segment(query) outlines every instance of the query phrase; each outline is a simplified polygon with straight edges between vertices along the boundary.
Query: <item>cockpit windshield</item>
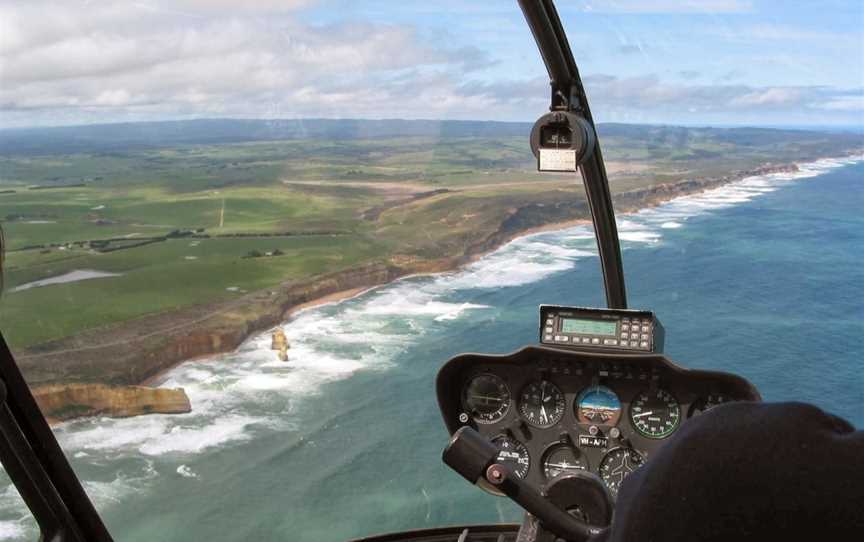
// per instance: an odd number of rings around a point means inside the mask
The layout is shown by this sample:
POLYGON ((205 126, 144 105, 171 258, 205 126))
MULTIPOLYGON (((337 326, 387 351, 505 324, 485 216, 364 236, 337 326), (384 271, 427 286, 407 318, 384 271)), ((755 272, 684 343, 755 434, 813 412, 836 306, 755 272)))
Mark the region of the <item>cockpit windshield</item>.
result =
MULTIPOLYGON (((0 224, 3 240, 0 330, 62 449, 115 540, 252 540, 339 541, 388 532, 462 524, 520 523, 524 511, 508 500, 491 498, 465 483, 440 461, 449 435, 436 401, 434 378, 445 361, 464 351, 508 353, 528 344, 603 345, 652 352, 655 329, 648 319, 603 321, 562 312, 554 330, 537 313, 540 304, 603 308, 607 301, 588 199, 578 173, 540 172, 529 142, 532 124, 550 108, 550 80, 518 2, 383 2, 372 0, 57 2, 0 1, 0 224)), ((753 382, 767 401, 805 400, 864 426, 860 361, 864 252, 864 100, 863 8, 858 2, 834 1, 830 9, 789 9, 784 2, 559 1, 558 10, 590 101, 617 221, 630 308, 654 311, 666 328, 665 351, 693 368, 733 372, 753 382)), ((689 403, 669 395, 621 397, 613 384, 596 381, 583 389, 502 387, 502 376, 485 373, 469 383, 477 427, 520 415, 539 428, 572 415, 631 423, 647 441, 661 438, 725 398, 709 393, 689 403), (657 402, 678 404, 677 414, 656 427, 638 416, 657 402), (541 397, 535 411, 523 410, 523 395, 541 397)), ((618 487, 600 466, 633 459, 620 447, 573 458, 555 443, 541 453, 512 442, 512 459, 539 481, 576 468, 596 472, 614 493, 618 487)), ((0 541, 36 540, 40 531, 5 470, 0 479, 0 541)))

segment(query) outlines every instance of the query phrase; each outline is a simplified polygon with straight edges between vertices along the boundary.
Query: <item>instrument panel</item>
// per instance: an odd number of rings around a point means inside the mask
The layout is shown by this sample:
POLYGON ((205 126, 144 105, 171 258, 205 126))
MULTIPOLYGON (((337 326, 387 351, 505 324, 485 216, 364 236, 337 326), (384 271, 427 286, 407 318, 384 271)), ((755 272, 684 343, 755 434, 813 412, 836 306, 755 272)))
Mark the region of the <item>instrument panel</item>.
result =
POLYGON ((556 476, 577 470, 587 470, 600 476, 614 497, 625 477, 650 459, 653 453, 689 419, 723 402, 742 400, 760 400, 758 392, 747 380, 732 374, 684 369, 660 354, 617 354, 572 351, 541 346, 531 346, 509 355, 462 354, 448 361, 437 375, 438 402, 450 434, 468 424, 493 442, 500 450, 498 461, 509 466, 520 477, 540 488, 556 476))

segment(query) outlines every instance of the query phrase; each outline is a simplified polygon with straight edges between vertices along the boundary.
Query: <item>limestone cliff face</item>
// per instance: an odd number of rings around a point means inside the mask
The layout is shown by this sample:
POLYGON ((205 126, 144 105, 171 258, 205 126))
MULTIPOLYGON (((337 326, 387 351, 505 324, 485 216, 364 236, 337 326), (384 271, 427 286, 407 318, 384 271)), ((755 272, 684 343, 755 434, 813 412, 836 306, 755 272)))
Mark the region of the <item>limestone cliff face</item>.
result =
POLYGON ((43 414, 49 419, 58 421, 83 416, 100 415, 114 417, 125 417, 157 413, 169 414, 186 413, 191 411, 190 401, 182 388, 173 389, 155 388, 140 386, 112 386, 100 384, 56 384, 34 387, 32 392, 43 414))
MULTIPOLYGON (((762 175, 773 173, 798 171, 798 167, 793 164, 775 165, 769 164, 758 168, 731 173, 723 176, 702 178, 657 184, 639 189, 613 193, 613 202, 616 213, 632 212, 643 208, 655 206, 678 197, 711 189, 749 176, 762 175)), ((552 223, 560 223, 582 219, 591 219, 590 210, 586 201, 562 197, 561 201, 550 204, 527 204, 514 209, 512 214, 502 222, 499 230, 483 241, 469 247, 468 254, 481 254, 491 250, 518 236, 525 231, 552 223)))
POLYGON ((41 344, 16 353, 17 360, 31 387, 71 383, 101 383, 113 385, 135 385, 140 384, 182 361, 198 357, 233 351, 252 333, 268 329, 284 321, 287 311, 296 306, 336 292, 387 283, 416 269, 384 264, 373 264, 326 275, 302 282, 290 282, 268 290, 253 293, 229 302, 190 307, 170 313, 163 313, 103 327, 62 339, 41 344))

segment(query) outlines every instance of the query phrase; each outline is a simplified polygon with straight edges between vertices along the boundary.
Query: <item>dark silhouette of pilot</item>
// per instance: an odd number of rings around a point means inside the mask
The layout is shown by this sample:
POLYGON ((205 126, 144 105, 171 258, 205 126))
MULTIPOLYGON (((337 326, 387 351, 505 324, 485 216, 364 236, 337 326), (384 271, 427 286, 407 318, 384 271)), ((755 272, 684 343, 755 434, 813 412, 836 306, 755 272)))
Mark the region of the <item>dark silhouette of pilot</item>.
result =
POLYGON ((848 422, 806 403, 731 403, 716 407, 689 421, 640 468, 624 480, 619 493, 611 529, 601 539, 610 542, 739 542, 864 540, 864 432, 855 430, 848 422))

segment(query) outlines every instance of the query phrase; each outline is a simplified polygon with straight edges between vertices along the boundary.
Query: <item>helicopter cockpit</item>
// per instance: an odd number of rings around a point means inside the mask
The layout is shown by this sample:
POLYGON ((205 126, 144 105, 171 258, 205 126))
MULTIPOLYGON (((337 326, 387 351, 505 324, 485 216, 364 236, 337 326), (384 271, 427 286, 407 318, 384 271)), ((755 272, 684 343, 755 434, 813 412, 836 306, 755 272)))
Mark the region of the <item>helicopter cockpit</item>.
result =
POLYGON ((520 540, 586 540, 603 532, 612 520, 618 491, 626 477, 646 462, 684 423, 721 404, 736 401, 761 401, 760 393, 747 379, 728 373, 685 369, 663 355, 665 328, 652 311, 627 309, 620 247, 606 173, 584 88, 553 2, 519 1, 549 73, 552 92, 550 112, 540 117, 531 132, 530 144, 540 172, 581 172, 594 223, 609 309, 540 305, 538 319, 538 345, 529 345, 509 355, 461 354, 446 362, 437 375, 436 390, 439 407, 451 439, 443 453, 443 461, 468 481, 493 495, 509 497, 528 512, 519 530, 492 526, 428 531, 366 540, 395 540, 520 540))
MULTIPOLYGON (((539 172, 581 174, 593 223, 607 304, 604 308, 543 304, 525 319, 536 319, 537 341, 508 354, 462 353, 442 363, 433 387, 449 442, 443 442, 442 463, 493 498, 509 498, 525 512, 522 524, 463 525, 394 533, 358 539, 367 542, 579 542, 605 539, 616 517, 616 505, 631 474, 651 463, 667 444, 710 410, 724 411, 732 402, 760 403, 762 395, 750 381, 734 373, 687 368, 687 360, 675 361, 664 353, 666 327, 650 307, 628 307, 621 249, 606 169, 585 89, 553 0, 518 0, 547 70, 551 89, 549 110, 536 121, 528 141, 539 172)), ((0 339, 0 456, 3 466, 39 524, 43 540, 108 541, 112 539, 35 402, 10 351, 0 339)), ((703 325, 713 333, 710 319, 703 325)))

